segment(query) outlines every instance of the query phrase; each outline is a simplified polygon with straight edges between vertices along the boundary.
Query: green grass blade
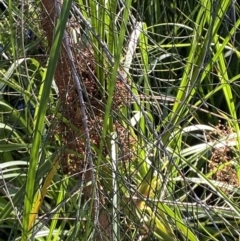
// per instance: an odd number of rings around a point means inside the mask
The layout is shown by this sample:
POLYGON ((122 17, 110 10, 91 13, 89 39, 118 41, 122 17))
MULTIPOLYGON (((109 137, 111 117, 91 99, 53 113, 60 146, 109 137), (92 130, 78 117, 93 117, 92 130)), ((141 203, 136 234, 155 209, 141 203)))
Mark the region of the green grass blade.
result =
POLYGON ((29 222, 30 214, 32 209, 34 194, 34 185, 36 174, 38 161, 42 142, 42 137, 44 126, 44 121, 49 97, 53 78, 57 63, 65 30, 65 28, 68 18, 72 1, 71 0, 67 1, 64 1, 59 19, 56 28, 55 36, 51 50, 50 55, 49 63, 45 78, 40 90, 39 95, 39 99, 40 103, 39 108, 35 113, 36 123, 35 127, 32 147, 30 156, 30 160, 27 178, 26 188, 24 201, 23 224, 22 241, 27 241, 28 234, 29 228, 29 222))

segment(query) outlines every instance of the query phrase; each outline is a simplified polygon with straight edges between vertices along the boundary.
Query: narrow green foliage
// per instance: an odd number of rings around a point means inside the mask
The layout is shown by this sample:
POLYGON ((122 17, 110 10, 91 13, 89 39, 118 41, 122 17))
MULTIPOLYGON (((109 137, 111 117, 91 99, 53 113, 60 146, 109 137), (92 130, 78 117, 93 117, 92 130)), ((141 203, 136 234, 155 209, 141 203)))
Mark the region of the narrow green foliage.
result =
POLYGON ((23 224, 22 241, 28 240, 29 222, 30 213, 32 209, 34 192, 35 187, 34 182, 36 175, 37 168, 41 152, 42 138, 44 126, 44 121, 47 108, 48 101, 55 69, 56 69, 57 62, 60 51, 62 40, 64 33, 72 1, 68 1, 63 3, 62 9, 56 28, 55 36, 50 54, 50 57, 48 67, 45 78, 43 79, 43 83, 39 92, 39 109, 36 110, 35 116, 36 120, 35 124, 33 142, 30 156, 30 160, 28 172, 27 177, 28 175, 26 186, 24 204, 23 224))
MULTIPOLYGON (((54 40, 49 53, 45 52, 48 47, 42 29, 42 22, 38 22, 42 15, 38 9, 42 1, 27 1, 28 7, 24 10, 23 1, 2 0, 7 8, 0 16, 0 215, 0 235, 8 234, 8 240, 94 240, 101 236, 102 240, 149 240, 176 241, 223 240, 230 241, 239 239, 238 233, 240 212, 238 199, 240 178, 239 152, 240 148, 239 112, 240 108, 239 67, 240 58, 238 29, 240 24, 238 3, 229 0, 211 1, 203 0, 195 1, 149 1, 85 0, 63 1, 61 14, 54 29, 54 40), (70 111, 62 112, 57 87, 54 87, 54 74, 60 53, 64 31, 68 32, 69 50, 73 55, 72 65, 76 65, 87 116, 70 111), (85 151, 86 131, 81 122, 85 117, 89 130, 93 160, 92 170, 85 151), (102 219, 102 212, 111 220, 106 226, 102 219), (118 98, 117 93, 124 97, 119 105, 113 102, 118 98), (39 54, 32 55, 33 50, 39 54)), ((72 101, 68 108, 79 108, 79 99, 70 100, 75 87, 70 80, 66 90, 66 101, 72 101)))

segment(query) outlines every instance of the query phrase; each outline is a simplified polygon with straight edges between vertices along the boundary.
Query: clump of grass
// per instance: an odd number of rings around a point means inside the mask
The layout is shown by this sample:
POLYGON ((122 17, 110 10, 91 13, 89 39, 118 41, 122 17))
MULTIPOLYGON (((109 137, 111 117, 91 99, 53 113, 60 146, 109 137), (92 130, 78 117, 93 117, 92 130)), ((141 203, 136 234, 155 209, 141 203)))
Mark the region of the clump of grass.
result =
POLYGON ((113 1, 104 4, 100 1, 66 2, 52 9, 48 1, 43 2, 46 12, 42 12, 32 4, 33 15, 23 11, 20 16, 22 24, 19 30, 14 27, 19 11, 16 7, 10 4, 8 14, 3 19, 0 41, 4 47, 4 63, 1 67, 0 98, 0 133, 1 175, 0 217, 3 233, 11 230, 10 238, 26 240, 32 238, 49 240, 53 237, 68 240, 87 240, 91 239, 114 240, 235 240, 238 236, 238 188, 239 178, 238 151, 239 147, 238 102, 238 72, 234 63, 239 57, 236 29, 240 23, 237 19, 231 22, 227 17, 230 12, 239 15, 238 5, 225 0, 214 5, 206 1, 185 4, 174 1, 167 3, 160 0, 148 5, 143 1, 133 2, 129 0, 124 3, 113 1), (49 15, 52 21, 43 18, 35 30, 38 40, 44 29, 47 37, 41 44, 49 47, 49 59, 46 66, 38 61, 38 56, 28 56, 24 38, 15 38, 19 31, 23 37, 28 19, 49 15), (7 38, 11 38, 11 44, 7 45, 7 38), (218 121, 223 120, 225 128, 218 121), (54 22, 54 13, 58 20, 54 22), (8 25, 11 31, 5 30, 8 25), (71 6, 71 15, 68 19, 71 6))

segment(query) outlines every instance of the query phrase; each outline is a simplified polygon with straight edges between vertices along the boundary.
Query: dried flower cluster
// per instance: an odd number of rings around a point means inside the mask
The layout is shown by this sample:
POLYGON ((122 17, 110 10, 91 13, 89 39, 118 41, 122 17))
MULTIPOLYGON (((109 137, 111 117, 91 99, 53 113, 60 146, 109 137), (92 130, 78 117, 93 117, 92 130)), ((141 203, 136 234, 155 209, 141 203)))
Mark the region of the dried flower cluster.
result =
MULTIPOLYGON (((238 183, 236 169, 230 161, 233 159, 232 151, 229 146, 226 145, 226 146, 219 148, 214 149, 212 153, 211 160, 209 164, 210 172, 214 171, 215 172, 214 176, 213 176, 215 180, 220 181, 224 183, 233 185, 237 185, 238 183)), ((216 129, 217 129, 215 132, 209 133, 208 137, 209 141, 216 141, 216 139, 218 139, 228 135, 232 133, 232 132, 231 128, 219 122, 216 129)))
MULTIPOLYGON (((65 151, 63 152, 61 161, 63 172, 70 175, 81 174, 88 164, 83 162, 86 151, 85 131, 83 127, 81 110, 80 109, 79 98, 76 90, 73 85, 68 85, 68 89, 66 96, 66 103, 63 105, 62 114, 79 132, 68 126, 61 120, 59 122, 55 130, 55 134, 61 135, 61 141, 65 151)), ((88 118, 87 120, 91 144, 99 147, 103 122, 105 106, 107 99, 101 95, 99 88, 95 79, 96 69, 95 71, 96 66, 94 62, 94 57, 92 52, 88 47, 82 51, 80 56, 77 56, 78 70, 81 75, 82 79, 81 85, 84 91, 84 100, 88 118)), ((132 154, 131 148, 135 140, 131 135, 129 130, 117 121, 113 125, 114 129, 118 134, 118 141, 122 151, 122 160, 129 160, 132 154)), ((126 105, 130 96, 124 84, 121 80, 117 80, 115 91, 113 98, 112 111, 117 113, 120 107, 126 105)), ((108 155, 108 148, 106 145, 103 151, 104 156, 108 155)))

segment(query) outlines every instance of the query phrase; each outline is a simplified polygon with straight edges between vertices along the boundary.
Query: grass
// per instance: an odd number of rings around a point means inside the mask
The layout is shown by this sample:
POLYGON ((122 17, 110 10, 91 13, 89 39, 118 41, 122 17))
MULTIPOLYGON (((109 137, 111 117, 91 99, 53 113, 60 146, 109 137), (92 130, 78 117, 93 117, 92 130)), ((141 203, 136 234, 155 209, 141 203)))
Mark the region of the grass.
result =
MULTIPOLYGON (((156 1, 152 4, 143 0, 122 2, 116 1, 65 1, 60 12, 54 10, 58 20, 55 25, 44 26, 39 19, 43 18, 41 1, 34 3, 30 2, 28 11, 21 11, 10 1, 4 1, 8 9, 0 17, 0 43, 2 47, 0 67, 0 240, 144 240, 239 240, 238 228, 240 213, 238 206, 240 171, 238 162, 240 141, 238 118, 239 106, 238 66, 239 60, 238 32, 239 24, 239 5, 230 1, 221 1, 214 3, 204 0, 195 2, 165 1, 156 1), (33 28, 37 38, 28 45, 26 31, 33 28), (20 18, 21 25, 15 25, 20 18), (31 26, 34 21, 37 26, 31 26)), ((45 11, 49 10, 45 4, 45 11)))

